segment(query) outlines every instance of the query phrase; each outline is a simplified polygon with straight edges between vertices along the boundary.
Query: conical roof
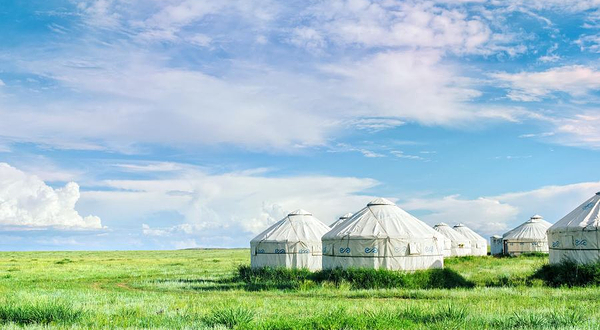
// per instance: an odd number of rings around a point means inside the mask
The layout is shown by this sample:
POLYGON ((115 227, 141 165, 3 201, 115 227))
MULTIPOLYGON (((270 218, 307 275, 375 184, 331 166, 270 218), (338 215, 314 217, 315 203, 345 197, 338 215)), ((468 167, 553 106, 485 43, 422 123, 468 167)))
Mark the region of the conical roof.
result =
POLYGON ((339 217, 335 222, 330 225, 330 228, 333 228, 342 223, 346 220, 350 218, 352 215, 352 213, 347 213, 339 217))
POLYGON ((290 213, 284 218, 274 224, 251 240, 251 243, 264 242, 320 242, 322 236, 331 229, 306 210, 299 209, 290 213))
POLYGON ((508 232, 503 235, 503 239, 508 240, 547 240, 547 236, 546 231, 553 225, 546 221, 542 217, 538 215, 534 215, 527 221, 512 230, 508 232))
POLYGON ((443 238, 444 237, 420 220, 406 212, 389 200, 382 198, 377 198, 367 204, 367 206, 356 213, 353 216, 334 228, 323 237, 323 240, 344 238, 347 239, 365 239, 388 238, 416 238, 431 239, 432 237, 443 238))
POLYGON ((293 211, 287 215, 289 216, 298 215, 306 215, 310 216, 313 215, 309 212, 303 209, 298 209, 294 211, 293 211))
POLYGON ((377 198, 375 199, 374 199, 370 202, 366 205, 368 206, 381 205, 394 205, 396 204, 387 199, 383 198, 377 198))
POLYGON ((586 201, 564 217, 549 228, 548 232, 559 231, 570 231, 597 230, 600 225, 600 191, 586 201))
POLYGON ((486 242, 487 245, 487 241, 485 238, 478 234, 474 231, 463 224, 459 223, 453 227, 454 229, 467 238, 472 241, 477 241, 486 242))
POLYGON ((466 237, 446 224, 442 222, 434 226, 434 229, 449 239, 453 242, 470 242, 469 238, 466 237))

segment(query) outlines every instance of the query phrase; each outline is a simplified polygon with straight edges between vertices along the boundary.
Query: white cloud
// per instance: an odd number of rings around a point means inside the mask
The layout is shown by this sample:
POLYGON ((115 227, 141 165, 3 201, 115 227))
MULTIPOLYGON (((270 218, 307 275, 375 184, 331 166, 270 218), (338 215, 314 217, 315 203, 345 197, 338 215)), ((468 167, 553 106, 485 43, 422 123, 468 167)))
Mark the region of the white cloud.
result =
MULTIPOLYGON (((345 61, 320 67, 318 72, 294 73, 236 61, 231 63, 231 74, 213 76, 197 71, 162 67, 161 58, 150 58, 134 53, 112 51, 110 56, 99 49, 96 60, 73 65, 74 60, 46 59, 23 62, 27 71, 56 80, 67 90, 89 96, 84 100, 48 100, 42 110, 23 102, 18 104, 0 103, 0 130, 14 140, 75 147, 70 141, 93 141, 107 149, 129 150, 137 143, 154 143, 183 146, 195 145, 230 144, 261 150, 295 151, 293 146, 322 146, 349 125, 374 131, 403 124, 408 121, 429 125, 458 126, 477 121, 516 120, 512 110, 477 107, 468 103, 482 94, 470 79, 462 77, 458 68, 441 63, 441 54, 437 51, 384 52, 358 61, 345 61)), ((89 144, 81 142, 83 147, 90 148, 89 144)))
MULTIPOLYGON (((419 156, 406 154, 402 151, 399 151, 396 150, 389 152, 393 155, 398 158, 414 160, 425 160, 424 158, 419 156)), ((421 153, 423 153, 422 151, 421 153)))
POLYGON ((511 205, 492 198, 480 198, 472 200, 462 199, 457 195, 444 197, 440 199, 412 199, 401 205, 404 209, 417 211, 420 210, 432 213, 421 216, 420 218, 432 225, 442 222, 452 224, 463 223, 475 230, 486 234, 502 232, 508 229, 508 223, 514 220, 519 213, 518 209, 511 205))
POLYGON ((296 46, 301 47, 313 52, 321 52, 326 46, 326 40, 319 32, 312 28, 306 27, 299 27, 294 29, 289 40, 290 43, 296 46))
POLYGON ((561 186, 548 186, 533 190, 472 199, 464 199, 457 195, 440 198, 421 198, 411 199, 400 205, 408 210, 417 211, 424 211, 428 213, 419 217, 432 225, 439 222, 454 223, 462 222, 484 235, 501 234, 528 219, 531 215, 540 214, 548 221, 552 223, 556 222, 600 189, 600 182, 586 182, 561 186))
POLYGON ((87 23, 104 28, 113 28, 118 27, 121 16, 119 13, 115 12, 115 5, 118 1, 110 0, 93 0, 91 1, 80 1, 77 5, 78 9, 87 17, 87 23))
POLYGON ((547 55, 539 57, 538 60, 539 61, 543 63, 555 62, 561 59, 562 58, 558 55, 554 54, 550 55, 547 55))
POLYGON ((147 239, 155 240, 167 248, 173 248, 176 241, 191 238, 195 239, 198 245, 207 246, 245 246, 251 237, 282 218, 285 214, 298 208, 303 208, 310 211, 326 224, 332 223, 339 215, 359 209, 373 197, 361 192, 378 184, 376 180, 347 177, 313 176, 285 177, 269 177, 249 172, 239 172, 220 174, 210 174, 197 170, 186 170, 169 179, 145 180, 111 180, 103 183, 111 189, 107 191, 87 191, 82 193, 81 208, 100 215, 108 222, 120 219, 141 219, 139 223, 143 223, 141 231, 147 239), (178 223, 152 225, 142 220, 153 214, 167 211, 182 214, 182 221, 178 223))
MULTIPOLYGON (((96 40, 93 33, 85 34, 86 47, 71 46, 67 52, 16 56, 14 67, 30 75, 38 75, 62 93, 42 94, 39 98, 44 107, 28 99, 0 98, 0 130, 14 141, 44 143, 60 148, 107 150, 129 153, 138 152, 136 146, 147 144, 183 147, 220 144, 240 146, 260 151, 295 152, 301 148, 326 145, 349 126, 374 132, 408 123, 462 127, 480 127, 490 121, 519 121, 530 115, 528 110, 500 107, 486 101, 480 87, 482 83, 471 77, 473 70, 458 61, 450 62, 449 55, 519 53, 518 36, 509 31, 493 32, 499 29, 492 12, 479 5, 469 6, 454 3, 416 2, 324 1, 308 8, 303 4, 293 10, 272 2, 171 0, 162 2, 105 0, 80 2, 80 15, 92 26, 113 30, 116 40, 96 40), (288 41, 323 54, 317 59, 292 65, 267 58, 276 68, 264 65, 255 60, 256 42, 276 41, 271 50, 288 54, 279 42, 288 41), (190 49, 200 52, 223 51, 228 59, 203 53, 208 62, 187 61, 177 54, 191 43, 201 46, 190 49), (228 26, 233 21, 243 26, 244 37, 219 25, 212 30, 206 22, 218 22, 228 26), (138 42, 144 38, 150 41, 182 42, 172 48, 138 42)), ((532 72, 524 75, 499 74, 513 99, 538 100, 561 87, 549 86, 528 85, 532 72)), ((564 88, 569 93, 577 93, 585 82, 574 82, 564 88)), ((494 2, 491 7, 505 7, 494 2)), ((592 74, 587 81, 598 78, 592 74)))
POLYGON ((93 64, 94 70, 70 66, 62 61, 28 62, 29 70, 57 80, 68 89, 91 96, 88 102, 57 100, 47 102, 44 110, 23 104, 0 104, 0 112, 3 118, 0 127, 5 135, 16 139, 60 144, 61 141, 86 140, 101 141, 107 145, 126 146, 133 143, 190 144, 234 144, 260 149, 285 149, 294 144, 321 145, 335 128, 337 114, 321 109, 332 106, 327 99, 329 87, 311 77, 306 77, 259 67, 236 67, 239 77, 220 78, 190 70, 162 68, 152 64, 152 60, 114 53, 110 61, 99 60, 93 64), (127 58, 117 59, 121 55, 127 58))
POLYGON ((530 138, 545 137, 554 136, 555 134, 555 132, 545 132, 541 133, 535 133, 523 134, 518 137, 520 138, 530 138))
POLYGON ((597 149, 600 149, 600 130, 598 130, 600 123, 600 113, 597 109, 596 111, 590 111, 575 115, 571 117, 553 119, 552 121, 556 127, 555 130, 556 142, 564 145, 573 146, 579 146, 597 149))
POLYGON ((79 186, 74 182, 70 182, 62 188, 54 189, 48 186, 36 176, 27 174, 5 163, 0 163, 0 226, 5 227, 28 228, 43 228, 52 227, 62 229, 98 229, 102 228, 100 217, 92 216, 81 217, 75 209, 75 205, 80 197, 79 186))
MULTIPOLYGON (((343 143, 337 143, 337 144, 328 148, 327 152, 335 153, 344 152, 357 152, 368 158, 382 158, 387 156, 383 154, 375 151, 363 146, 355 146, 343 143)), ((386 149, 386 146, 379 146, 379 149, 386 149)))
POLYGON ((85 22, 91 26, 112 30, 134 36, 134 40, 146 42, 188 42, 205 47, 211 42, 212 36, 201 34, 188 35, 186 29, 193 26, 207 17, 218 15, 222 19, 236 19, 254 26, 258 26, 273 19, 275 14, 278 10, 278 5, 268 0, 260 0, 249 2, 240 0, 226 1, 208 0, 204 1, 182 0, 172 0, 157 2, 151 2, 140 0, 85 0, 78 3, 78 8, 85 22))
MULTIPOLYGON (((517 8, 521 7, 534 9, 537 10, 551 10, 563 13, 564 12, 579 12, 589 10, 595 8, 600 8, 600 0, 512 0, 508 2, 509 6, 517 8)), ((496 4, 506 5, 507 1, 501 1, 493 0, 492 2, 496 4)))
MULTIPOLYGON (((356 211, 364 206, 373 196, 363 192, 379 184, 375 180, 344 177, 311 176, 289 177, 269 177, 262 175, 237 172, 221 174, 208 174, 194 169, 177 174, 173 179, 147 180, 116 180, 104 182, 111 188, 117 190, 84 192, 80 203, 83 207, 106 218, 143 219, 150 215, 166 211, 176 211, 182 215, 183 221, 150 225, 143 222, 140 232, 145 239, 162 248, 175 248, 177 243, 194 239, 195 246, 210 247, 246 246, 251 237, 296 208, 303 208, 310 211, 327 224, 333 222, 340 214, 356 211)), ((458 196, 412 198, 398 202, 400 206, 432 225, 439 222, 455 223, 462 222, 484 235, 501 234, 526 220, 533 214, 542 214, 549 222, 555 222, 600 189, 600 182, 586 182, 561 186, 548 186, 533 190, 469 199, 458 196)))
POLYGON ((470 80, 462 77, 455 67, 441 64, 441 54, 436 51, 428 51, 408 52, 387 52, 359 61, 326 66, 322 69, 338 78, 339 93, 350 99, 355 99, 353 109, 346 113, 358 116, 376 116, 415 121, 427 125, 454 125, 485 118, 489 119, 490 114, 470 106, 468 102, 481 95, 481 92, 473 88, 470 80))
POLYGON ((113 165, 128 172, 175 172, 180 171, 186 168, 192 167, 181 164, 172 162, 144 162, 135 164, 129 163, 117 164, 113 165))
POLYGON ((205 47, 206 47, 210 46, 212 39, 212 38, 204 34, 196 34, 192 36, 185 39, 187 41, 198 46, 205 47))
POLYGON ((432 2, 398 2, 394 1, 380 2, 361 0, 350 0, 348 1, 328 1, 320 2, 307 10, 306 16, 309 20, 311 35, 318 35, 321 40, 324 36, 333 43, 344 45, 359 45, 369 47, 395 47, 428 48, 442 49, 460 53, 485 53, 495 47, 486 44, 494 39, 491 30, 478 16, 470 17, 465 10, 457 8, 448 9, 441 6, 437 6, 432 2))
POLYGON ((361 118, 350 121, 349 126, 362 130, 366 130, 372 132, 378 132, 384 130, 401 126, 407 124, 403 121, 398 119, 392 118, 361 118))
POLYGON ((579 45, 582 51, 584 50, 596 53, 600 53, 600 34, 595 34, 597 35, 584 35, 575 41, 576 44, 579 45))
POLYGON ((510 89, 507 96, 511 99, 517 101, 539 101, 555 92, 562 92, 567 93, 574 97, 581 97, 586 95, 591 91, 600 90, 600 72, 593 68, 579 65, 552 68, 542 72, 522 72, 513 74, 509 73, 498 73, 490 75, 495 79, 502 83, 506 84, 505 86, 510 89))

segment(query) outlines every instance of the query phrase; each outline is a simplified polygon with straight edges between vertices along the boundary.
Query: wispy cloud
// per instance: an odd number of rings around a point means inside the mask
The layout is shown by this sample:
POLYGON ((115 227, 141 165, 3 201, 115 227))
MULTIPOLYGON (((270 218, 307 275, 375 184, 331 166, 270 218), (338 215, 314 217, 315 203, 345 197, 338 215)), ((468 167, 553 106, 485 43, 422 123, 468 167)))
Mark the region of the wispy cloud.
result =
POLYGON ((390 152, 392 155, 398 158, 413 160, 419 160, 423 161, 426 160, 426 159, 420 156, 406 154, 402 151, 400 151, 394 150, 390 152))
POLYGON ((578 65, 552 68, 546 71, 540 72, 500 73, 492 74, 492 77, 502 83, 505 83, 509 91, 507 95, 511 100, 528 102, 531 101, 539 101, 546 97, 550 97, 555 92, 563 92, 575 97, 581 97, 592 91, 600 90, 600 72, 594 68, 578 65))

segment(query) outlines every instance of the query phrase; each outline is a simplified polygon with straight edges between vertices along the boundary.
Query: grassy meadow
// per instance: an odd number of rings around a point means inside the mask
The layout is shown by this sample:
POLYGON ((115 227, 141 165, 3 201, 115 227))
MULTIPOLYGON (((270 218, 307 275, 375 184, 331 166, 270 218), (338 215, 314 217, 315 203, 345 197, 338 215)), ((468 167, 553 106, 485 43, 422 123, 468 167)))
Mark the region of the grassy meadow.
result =
POLYGON ((526 256, 515 258, 469 257, 446 259, 446 270, 470 285, 448 289, 439 288, 427 289, 413 288, 359 289, 352 282, 304 279, 289 286, 257 286, 239 277, 238 266, 249 264, 249 251, 245 249, 224 250, 140 251, 114 252, 0 252, 0 329, 35 328, 97 329, 101 328, 254 329, 508 329, 600 329, 600 286, 551 288, 530 276, 548 261, 546 256, 526 256))

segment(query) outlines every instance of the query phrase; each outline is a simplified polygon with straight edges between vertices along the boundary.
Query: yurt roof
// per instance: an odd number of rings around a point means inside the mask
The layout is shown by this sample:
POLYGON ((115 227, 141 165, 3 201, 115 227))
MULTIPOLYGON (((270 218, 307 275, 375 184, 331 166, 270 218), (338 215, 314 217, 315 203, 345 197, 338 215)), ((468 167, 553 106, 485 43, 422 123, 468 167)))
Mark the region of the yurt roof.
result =
POLYGON ((456 230, 461 234, 466 237, 470 240, 478 240, 484 242, 487 244, 487 240, 483 237, 468 227, 461 223, 460 223, 452 227, 456 230))
POLYGON ((335 222, 330 225, 331 228, 335 227, 351 217, 352 215, 352 213, 346 213, 338 218, 335 222))
POLYGON ((306 210, 299 209, 290 213, 284 218, 274 224, 251 240, 251 242, 258 242, 262 241, 275 242, 320 242, 322 236, 331 229, 306 210))
POLYGON ((503 235, 503 239, 508 240, 543 240, 547 239, 546 232, 552 225, 548 222, 544 220, 540 215, 533 216, 527 221, 503 235))
POLYGON ((600 225, 600 192, 599 192, 579 206, 560 220, 550 227, 549 231, 572 231, 593 230, 597 230, 600 225))
POLYGON ((323 240, 327 239, 346 238, 356 239, 389 238, 425 238, 437 237, 443 240, 443 236, 420 220, 406 212, 389 200, 382 198, 377 198, 370 202, 362 209, 341 224, 335 227, 323 237, 323 240))
POLYGON ((442 234, 447 238, 454 242, 466 242, 471 241, 466 237, 446 224, 442 222, 434 226, 434 229, 442 234))

